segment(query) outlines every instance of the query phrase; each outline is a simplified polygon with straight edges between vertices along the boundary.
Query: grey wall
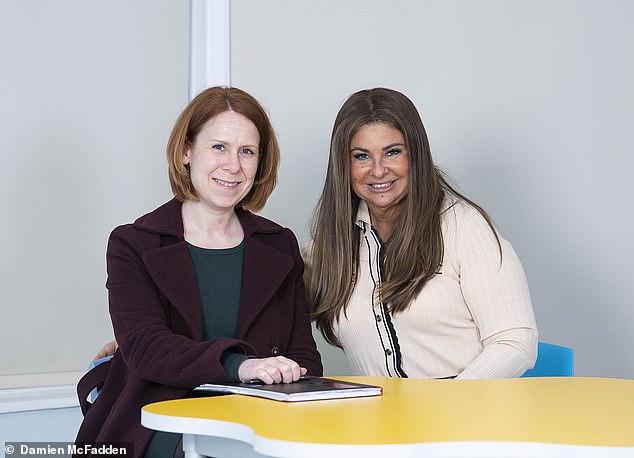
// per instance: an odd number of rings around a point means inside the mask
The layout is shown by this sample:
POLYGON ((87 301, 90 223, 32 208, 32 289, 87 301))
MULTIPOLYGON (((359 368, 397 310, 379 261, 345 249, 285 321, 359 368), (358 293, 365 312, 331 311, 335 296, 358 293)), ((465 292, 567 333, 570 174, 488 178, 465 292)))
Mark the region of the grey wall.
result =
POLYGON ((114 226, 128 222, 171 197, 165 165, 165 144, 175 117, 187 103, 189 19, 188 3, 159 0, 89 2, 78 0, 27 0, 18 2, 0 1, 0 140, 2 159, 0 170, 0 304, 2 328, 0 335, 0 388, 13 385, 56 384, 73 383, 102 344, 112 336, 107 310, 104 255, 107 237, 114 226))
MULTIPOLYGON (((319 193, 325 169, 330 126, 344 97, 361 88, 384 85, 406 92, 418 106, 428 129, 437 162, 454 175, 462 190, 484 206, 521 256, 528 276, 542 339, 576 348, 577 374, 634 378, 631 290, 633 248, 627 237, 634 218, 629 201, 632 195, 634 97, 633 90, 634 4, 628 1, 470 1, 272 0, 265 2, 232 0, 232 67, 234 84, 256 94, 270 110, 284 150, 280 184, 263 213, 293 228, 305 242, 306 224, 319 193)), ((106 307, 104 259, 106 237, 113 227, 148 211, 170 197, 164 161, 164 146, 173 121, 187 101, 188 9, 186 2, 157 1, 105 2, 27 0, 0 3, 0 131, 3 157, 0 173, 0 322, 9 323, 0 334, 0 387, 15 383, 72 383, 99 346, 111 336, 106 307)), ((322 343, 328 374, 347 373, 346 361, 322 343)))
MULTIPOLYGON (((593 1, 566 0, 542 1, 494 0, 466 1, 296 0, 232 1, 232 83, 260 97, 270 110, 284 149, 280 184, 263 214, 290 226, 306 241, 306 223, 318 196, 326 165, 329 135, 334 116, 344 99, 357 89, 386 85, 408 94, 418 106, 428 131, 437 163, 452 174, 461 189, 489 211, 505 237, 513 243, 526 269, 542 340, 574 347, 578 375, 634 378, 634 308, 632 304, 632 244, 629 238, 634 219, 631 204, 633 193, 634 93, 634 3, 627 0, 593 1)), ((327 371, 331 374, 347 372, 345 361, 322 344, 327 353, 327 371)))

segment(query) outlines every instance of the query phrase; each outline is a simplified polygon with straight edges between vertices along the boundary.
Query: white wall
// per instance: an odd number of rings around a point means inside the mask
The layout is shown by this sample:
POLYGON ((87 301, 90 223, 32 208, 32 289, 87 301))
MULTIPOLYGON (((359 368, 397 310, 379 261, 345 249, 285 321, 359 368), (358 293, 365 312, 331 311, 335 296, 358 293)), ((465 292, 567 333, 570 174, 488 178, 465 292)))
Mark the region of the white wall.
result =
POLYGON ((0 143, 3 155, 0 170, 0 308, 4 325, 0 336, 0 388, 11 386, 74 384, 100 346, 112 337, 105 290, 105 248, 108 235, 114 226, 130 221, 171 197, 166 171, 165 146, 173 121, 188 101, 188 47, 189 31, 188 2, 153 0, 90 2, 78 0, 0 2, 0 61, 3 69, 0 84, 0 143))
MULTIPOLYGON (((594 1, 566 0, 536 1, 503 0, 457 1, 415 0, 392 2, 377 0, 266 1, 232 0, 232 82, 259 97, 270 110, 282 144, 283 154, 280 184, 263 214, 290 226, 306 241, 306 223, 319 194, 326 165, 330 131, 336 111, 347 96, 359 89, 383 85, 403 91, 415 101, 426 125, 437 163, 453 174, 462 191, 484 206, 520 255, 527 273, 542 340, 574 347, 578 375, 634 378, 634 308, 631 303, 634 252, 629 238, 634 219, 632 209, 634 158, 631 153, 634 136, 634 3, 627 0, 594 1)), ((347 367, 335 351, 325 362, 328 374, 346 372, 347 367)))
MULTIPOLYGON (((516 248, 527 270, 542 339, 575 347, 578 374, 633 378, 634 310, 630 305, 632 245, 627 238, 634 219, 629 200, 632 195, 634 92, 633 87, 634 5, 627 1, 433 1, 323 0, 319 2, 288 0, 251 1, 232 0, 233 82, 258 96, 270 110, 284 149, 280 184, 264 214, 290 226, 306 241, 306 223, 321 188, 331 125, 338 107, 352 91, 381 84, 407 92, 420 108, 439 164, 453 172, 462 189, 487 209, 516 248)), ((0 385, 26 379, 47 385, 59 374, 76 374, 111 332, 106 309, 104 261, 105 243, 109 231, 170 197, 163 159, 164 144, 175 117, 187 101, 188 10, 184 3, 158 1, 87 3, 76 0, 0 2, 0 49, 4 72, 0 84, 0 117, 3 163, 0 169, 0 308, 5 326, 0 336, 0 385)), ((322 344, 328 374, 347 373, 344 360, 322 344)), ((58 420, 43 412, 51 426, 58 420)))

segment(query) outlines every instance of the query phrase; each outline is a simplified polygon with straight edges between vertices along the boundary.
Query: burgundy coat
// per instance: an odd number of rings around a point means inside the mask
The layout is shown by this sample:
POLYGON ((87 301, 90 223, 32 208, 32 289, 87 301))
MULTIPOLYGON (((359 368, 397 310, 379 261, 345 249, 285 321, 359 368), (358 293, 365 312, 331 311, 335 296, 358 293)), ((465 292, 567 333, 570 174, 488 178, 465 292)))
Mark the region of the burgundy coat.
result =
POLYGON ((220 362, 220 355, 227 350, 258 357, 283 355, 296 361, 314 375, 322 375, 321 360, 312 336, 302 276, 303 266, 296 239, 290 230, 249 212, 238 209, 237 213, 245 234, 242 289, 236 338, 220 338, 204 341, 199 296, 193 264, 184 238, 180 202, 174 199, 131 224, 118 227, 111 234, 107 250, 108 289, 111 318, 119 349, 114 356, 103 388, 95 404, 87 411, 75 442, 133 442, 136 456, 143 456, 154 432, 140 425, 141 406, 152 402, 183 397, 189 390, 203 383, 232 381, 220 362))

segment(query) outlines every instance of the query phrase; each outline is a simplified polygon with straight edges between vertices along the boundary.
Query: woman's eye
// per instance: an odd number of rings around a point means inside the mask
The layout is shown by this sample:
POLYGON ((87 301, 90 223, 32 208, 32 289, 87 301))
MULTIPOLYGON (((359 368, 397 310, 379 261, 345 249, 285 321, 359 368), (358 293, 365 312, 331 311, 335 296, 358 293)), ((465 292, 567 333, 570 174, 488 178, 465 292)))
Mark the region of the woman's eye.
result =
POLYGON ((399 155, 402 151, 398 149, 392 149, 394 150, 389 150, 386 154, 387 157, 393 157, 399 155))
POLYGON ((219 145, 213 145, 212 148, 213 149, 220 151, 224 151, 225 149, 226 148, 222 145, 218 144, 219 145))
POLYGON ((369 155, 365 153, 355 153, 357 154, 353 154, 353 158, 360 161, 367 160, 369 157, 369 155))
POLYGON ((253 150, 248 148, 245 148, 241 150, 241 154, 246 155, 254 155, 256 154, 253 150))

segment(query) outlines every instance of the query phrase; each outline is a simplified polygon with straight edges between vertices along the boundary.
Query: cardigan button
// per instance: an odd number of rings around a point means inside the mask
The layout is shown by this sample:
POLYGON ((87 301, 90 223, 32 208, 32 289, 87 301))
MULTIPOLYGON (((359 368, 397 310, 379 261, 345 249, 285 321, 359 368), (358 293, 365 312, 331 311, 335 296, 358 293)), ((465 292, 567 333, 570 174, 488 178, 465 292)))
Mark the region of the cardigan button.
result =
POLYGON ((279 355, 279 347, 276 346, 271 349, 271 354, 272 356, 276 356, 279 355))
POLYGON ((382 320, 382 319, 381 315, 376 315, 376 320, 377 322, 381 322, 382 320))
POLYGON ((392 352, 390 349, 385 349, 385 354, 389 356, 393 353, 392 352))

